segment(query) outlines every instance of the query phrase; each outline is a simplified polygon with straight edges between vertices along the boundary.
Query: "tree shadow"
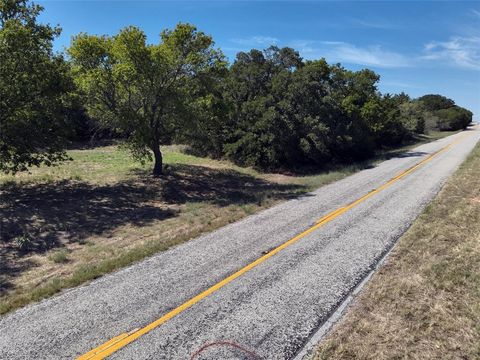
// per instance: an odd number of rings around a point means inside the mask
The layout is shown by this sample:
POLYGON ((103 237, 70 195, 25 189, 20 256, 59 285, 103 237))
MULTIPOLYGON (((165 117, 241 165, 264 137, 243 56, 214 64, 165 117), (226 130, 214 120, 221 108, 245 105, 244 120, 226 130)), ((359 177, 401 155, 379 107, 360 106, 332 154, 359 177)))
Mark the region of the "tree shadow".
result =
POLYGON ((188 202, 209 202, 221 206, 228 206, 234 204, 240 204, 259 203, 266 197, 277 199, 290 199, 298 196, 305 190, 304 186, 288 184, 279 184, 259 179, 249 175, 240 173, 236 171, 227 169, 214 169, 209 167, 184 165, 177 164, 170 167, 162 179, 163 200, 170 204, 182 204, 188 202))
POLYGON ((0 277, 0 295, 12 287, 8 280, 37 265, 29 260, 29 256, 65 246, 68 242, 83 243, 89 236, 96 235, 108 237, 114 230, 123 225, 144 226, 180 215, 179 205, 189 202, 208 202, 222 207, 234 204, 249 204, 260 203, 267 197, 273 199, 286 199, 298 196, 305 189, 301 186, 273 183, 231 170, 214 169, 200 166, 173 165, 169 167, 164 176, 156 178, 142 171, 138 171, 134 179, 113 184, 98 186, 82 182, 68 180, 56 182, 23 185, 17 184, 9 184, 0 187, 0 269, 2 273, 0 277))
POLYGON ((386 148, 378 151, 375 155, 358 160, 352 159, 344 159, 336 161, 328 162, 321 166, 315 165, 316 166, 311 166, 304 165, 294 169, 288 169, 290 170, 282 169, 278 170, 277 173, 289 176, 312 176, 319 175, 334 171, 341 171, 347 168, 353 169, 359 171, 367 169, 371 169, 377 166, 379 161, 383 161, 396 158, 421 157, 430 154, 426 152, 416 151, 405 149, 386 148))
POLYGON ((389 151, 381 155, 381 160, 386 160, 394 158, 402 158, 417 157, 421 157, 429 154, 430 153, 419 151, 411 151, 400 150, 396 151, 389 151))
POLYGON ((20 186, 9 186, 1 188, 3 205, 0 211, 1 239, 2 243, 21 242, 20 237, 25 237, 24 242, 33 242, 27 251, 42 252, 58 245, 63 241, 81 241, 89 236, 102 234, 121 225, 130 224, 137 226, 146 225, 155 220, 161 220, 174 216, 172 210, 159 208, 149 203, 153 195, 150 187, 132 182, 101 186, 96 186, 86 183, 64 180, 66 181, 20 186))

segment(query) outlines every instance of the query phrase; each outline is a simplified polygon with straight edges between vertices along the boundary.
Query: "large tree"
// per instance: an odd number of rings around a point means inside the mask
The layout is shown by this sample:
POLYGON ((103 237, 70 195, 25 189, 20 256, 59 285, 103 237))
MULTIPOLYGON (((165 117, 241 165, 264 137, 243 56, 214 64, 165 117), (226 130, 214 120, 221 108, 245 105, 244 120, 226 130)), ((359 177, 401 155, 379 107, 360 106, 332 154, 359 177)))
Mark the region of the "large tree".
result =
POLYGON ((231 66, 226 88, 226 101, 231 104, 230 120, 230 131, 225 148, 226 155, 235 162, 244 165, 259 167, 266 169, 273 169, 283 167, 292 167, 291 163, 298 159, 298 151, 295 145, 298 141, 297 137, 295 119, 291 119, 286 99, 294 72, 303 65, 302 59, 297 52, 290 48, 279 48, 274 45, 263 51, 252 49, 251 51, 238 53, 234 64, 231 66))
POLYGON ((174 30, 166 30, 161 33, 161 41, 157 44, 148 44, 144 32, 135 27, 127 27, 114 36, 96 36, 81 34, 74 38, 68 52, 71 57, 77 83, 85 95, 88 112, 94 117, 122 131, 127 137, 127 143, 135 158, 142 160, 153 153, 155 161, 153 175, 162 174, 162 154, 160 146, 170 141, 185 124, 184 122, 193 120, 202 93, 199 89, 214 72, 226 66, 220 51, 215 49, 212 38, 188 24, 178 24, 174 30))
POLYGON ((37 166, 43 163, 50 165, 67 157, 62 150, 64 137, 65 125, 64 98, 71 84, 67 75, 68 69, 62 57, 53 53, 52 44, 54 38, 60 34, 60 28, 37 23, 37 17, 43 8, 29 3, 25 0, 0 0, 0 171, 13 172, 24 170, 33 165, 37 166))
POLYGON ((447 109, 454 106, 456 104, 453 100, 441 95, 435 94, 427 94, 429 95, 424 95, 421 97, 417 99, 422 102, 427 111, 434 111, 442 109, 447 109))

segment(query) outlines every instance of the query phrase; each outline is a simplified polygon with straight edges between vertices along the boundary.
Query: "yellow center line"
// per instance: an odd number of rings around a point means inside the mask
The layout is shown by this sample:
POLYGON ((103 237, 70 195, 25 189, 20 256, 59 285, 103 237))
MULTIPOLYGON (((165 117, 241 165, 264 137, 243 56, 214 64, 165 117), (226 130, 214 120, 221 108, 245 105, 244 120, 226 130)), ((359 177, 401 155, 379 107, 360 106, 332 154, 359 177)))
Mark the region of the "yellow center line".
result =
POLYGON ((128 333, 123 333, 111 339, 105 343, 78 357, 77 360, 96 360, 103 359, 129 344, 147 333, 163 324, 221 288, 281 251, 317 229, 327 223, 331 221, 375 194, 385 189, 402 178, 428 162, 440 153, 444 152, 465 137, 464 135, 437 151, 431 154, 413 166, 397 175, 381 186, 375 189, 346 206, 340 208, 335 210, 318 220, 316 224, 267 253, 199 294, 164 315, 158 319, 142 328, 134 330, 128 333))

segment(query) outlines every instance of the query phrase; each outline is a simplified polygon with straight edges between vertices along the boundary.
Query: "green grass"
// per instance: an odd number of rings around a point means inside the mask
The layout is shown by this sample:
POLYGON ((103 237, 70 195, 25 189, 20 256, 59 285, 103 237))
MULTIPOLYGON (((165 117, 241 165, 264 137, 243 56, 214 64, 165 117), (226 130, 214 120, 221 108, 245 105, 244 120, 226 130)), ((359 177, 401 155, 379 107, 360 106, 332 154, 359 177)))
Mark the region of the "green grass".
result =
POLYGON ((68 262, 68 255, 67 251, 63 250, 59 250, 59 251, 52 253, 48 258, 55 263, 59 264, 68 262))
MULTIPOLYGON (((69 150, 68 154, 72 160, 53 167, 32 168, 29 172, 23 172, 16 175, 8 175, 0 174, 0 185, 11 184, 25 184, 43 182, 56 182, 61 180, 84 181, 98 184, 102 184, 131 179, 135 179, 139 173, 148 173, 154 164, 149 160, 143 165, 131 158, 127 150, 114 146, 106 146, 93 149, 77 150, 69 150)), ((228 169, 243 174, 266 179, 272 178, 272 174, 265 174, 251 168, 246 168, 235 165, 228 161, 208 159, 187 154, 181 151, 183 147, 175 145, 163 147, 164 164, 167 166, 176 164, 208 166, 220 169, 228 169)), ((365 162, 349 165, 339 165, 328 170, 324 170, 317 174, 300 176, 287 176, 288 182, 306 186, 310 190, 342 178, 364 168, 369 164, 384 160, 391 150, 380 151, 377 157, 365 162)), ((426 135, 418 136, 412 143, 394 150, 395 153, 407 150, 413 147, 451 135, 458 132, 446 132, 434 131, 426 135)))
MULTIPOLYGON (((98 183, 104 183, 131 178, 134 178, 137 171, 148 171, 153 165, 148 161, 143 165, 131 158, 128 152, 116 146, 108 146, 94 149, 78 150, 70 150, 68 153, 72 160, 54 167, 31 168, 30 173, 21 173, 15 176, 9 175, 0 175, 0 181, 5 182, 11 181, 27 183, 44 182, 66 180, 88 181, 98 183)), ((164 152, 165 164, 194 164, 201 163, 201 158, 199 158, 181 153, 171 151, 167 148, 164 152)))

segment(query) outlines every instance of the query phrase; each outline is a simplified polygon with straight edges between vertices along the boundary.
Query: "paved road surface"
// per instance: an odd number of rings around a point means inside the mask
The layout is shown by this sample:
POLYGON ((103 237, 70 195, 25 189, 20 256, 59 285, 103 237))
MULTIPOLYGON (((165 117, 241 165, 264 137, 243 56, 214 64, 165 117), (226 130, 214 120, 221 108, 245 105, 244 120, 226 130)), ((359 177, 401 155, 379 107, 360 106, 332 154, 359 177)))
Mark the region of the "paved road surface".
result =
MULTIPOLYGON (((188 359, 203 345, 217 341, 229 341, 256 353, 259 357, 269 359, 291 359, 342 300, 409 226, 480 139, 479 129, 458 134, 419 147, 401 157, 394 158, 297 199, 289 201, 150 258, 145 261, 97 280, 86 286, 73 289, 55 297, 0 318, 0 359, 70 359, 85 353, 122 333, 145 326, 313 225, 324 215, 348 204, 386 183, 390 179, 448 144, 458 140, 454 145, 399 180, 317 229, 155 329, 114 353, 111 359, 188 359)), ((250 355, 227 344, 219 343, 200 352, 197 359, 248 359, 250 355)))

